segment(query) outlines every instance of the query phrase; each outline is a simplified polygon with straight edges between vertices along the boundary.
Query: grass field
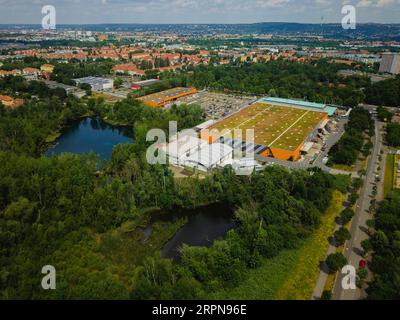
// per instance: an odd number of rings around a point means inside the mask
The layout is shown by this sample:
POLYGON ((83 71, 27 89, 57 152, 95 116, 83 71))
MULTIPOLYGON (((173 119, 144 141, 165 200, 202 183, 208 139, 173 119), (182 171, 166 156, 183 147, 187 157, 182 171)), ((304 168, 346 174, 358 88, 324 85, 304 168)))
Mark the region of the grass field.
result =
POLYGON ((211 126, 208 130, 217 130, 222 133, 225 130, 229 132, 234 129, 242 129, 245 136, 245 129, 254 129, 254 143, 280 149, 293 151, 297 149, 299 145, 303 142, 316 126, 326 117, 325 113, 311 111, 294 108, 270 105, 263 103, 256 103, 251 106, 211 126))
POLYGON ((295 300, 310 300, 318 277, 320 272, 320 262, 324 260, 329 243, 328 238, 333 232, 336 224, 335 218, 342 209, 342 205, 346 196, 337 191, 333 195, 330 206, 322 218, 320 226, 312 235, 300 248, 293 250, 283 252, 273 259, 265 259, 262 266, 254 270, 249 270, 247 279, 239 286, 228 291, 222 291, 216 292, 209 298, 214 299, 263 300, 282 300, 286 299, 295 300))
POLYGON ((122 100, 122 98, 119 98, 106 93, 104 93, 92 92, 92 97, 99 98, 104 98, 105 102, 109 103, 114 104, 117 102, 122 100))
POLYGON ((395 159, 395 155, 391 154, 388 154, 386 160, 385 176, 384 181, 384 197, 385 197, 393 190, 394 182, 394 177, 395 159))

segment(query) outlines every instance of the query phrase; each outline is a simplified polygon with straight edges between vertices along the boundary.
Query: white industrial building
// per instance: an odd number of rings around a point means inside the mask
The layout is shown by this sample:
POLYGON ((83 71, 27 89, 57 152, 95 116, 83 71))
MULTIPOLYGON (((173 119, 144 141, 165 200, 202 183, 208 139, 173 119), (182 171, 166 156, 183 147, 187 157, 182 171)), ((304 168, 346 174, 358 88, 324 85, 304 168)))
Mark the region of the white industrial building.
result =
POLYGON ((226 161, 225 165, 231 165, 233 170, 235 171, 236 175, 250 175, 255 171, 261 171, 263 170, 263 166, 258 163, 254 158, 241 158, 237 159, 233 159, 230 161, 226 161))
POLYGON ((91 86, 92 90, 97 91, 112 90, 113 88, 114 82, 112 79, 97 77, 83 77, 85 78, 74 79, 75 83, 78 85, 83 84, 87 84, 91 86))
POLYGON ((230 162, 233 156, 233 149, 229 146, 224 144, 218 143, 208 144, 204 147, 196 151, 189 156, 185 158, 184 166, 194 168, 206 172, 219 166, 224 166, 230 162))
POLYGON ((170 143, 163 144, 159 146, 159 150, 163 152, 167 155, 170 164, 176 166, 196 169, 203 172, 208 172, 213 169, 218 168, 222 168, 230 164, 237 174, 242 175, 250 175, 255 171, 261 170, 264 168, 253 158, 246 158, 234 159, 234 149, 228 144, 217 142, 210 144, 206 141, 200 138, 191 130, 178 133, 170 138, 170 143))
POLYGON ((188 157, 197 152, 208 145, 206 141, 190 135, 179 135, 178 139, 174 140, 168 144, 163 147, 163 148, 167 155, 169 160, 169 163, 177 166, 181 166, 185 165, 185 162, 188 157))
POLYGON ((194 127, 194 130, 197 131, 201 131, 213 125, 216 122, 213 120, 209 120, 207 121, 206 121, 194 127))

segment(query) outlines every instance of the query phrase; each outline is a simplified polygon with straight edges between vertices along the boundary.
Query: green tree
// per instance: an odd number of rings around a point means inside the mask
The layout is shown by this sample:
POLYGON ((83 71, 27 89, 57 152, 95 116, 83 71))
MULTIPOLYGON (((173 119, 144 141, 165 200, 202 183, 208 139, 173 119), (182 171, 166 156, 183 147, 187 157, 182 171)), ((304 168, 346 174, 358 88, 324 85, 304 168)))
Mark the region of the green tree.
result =
POLYGON ((335 240, 338 244, 339 245, 343 245, 345 242, 346 241, 351 239, 351 235, 347 228, 342 227, 334 233, 335 240))
POLYGON ((326 260, 327 265, 331 273, 334 273, 341 269, 341 268, 347 264, 347 260, 345 256, 341 253, 335 253, 329 255, 326 260))

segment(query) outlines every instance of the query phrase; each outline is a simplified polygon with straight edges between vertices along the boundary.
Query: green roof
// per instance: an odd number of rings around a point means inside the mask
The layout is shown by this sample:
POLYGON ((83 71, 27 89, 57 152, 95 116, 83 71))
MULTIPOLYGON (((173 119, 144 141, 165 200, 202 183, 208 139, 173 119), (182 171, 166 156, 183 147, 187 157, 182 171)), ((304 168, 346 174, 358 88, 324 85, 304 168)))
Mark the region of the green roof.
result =
POLYGON ((277 104, 277 105, 301 108, 302 109, 315 111, 324 112, 331 116, 336 112, 337 108, 329 106, 325 104, 316 103, 305 101, 287 99, 268 97, 270 98, 263 98, 258 101, 262 103, 277 104))

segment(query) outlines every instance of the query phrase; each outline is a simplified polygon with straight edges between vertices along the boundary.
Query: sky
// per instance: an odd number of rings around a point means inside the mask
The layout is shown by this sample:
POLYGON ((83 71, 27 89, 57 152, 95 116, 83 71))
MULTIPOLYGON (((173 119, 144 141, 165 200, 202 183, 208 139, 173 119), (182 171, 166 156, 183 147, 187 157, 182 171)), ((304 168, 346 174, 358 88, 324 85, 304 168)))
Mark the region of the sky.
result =
POLYGON ((41 10, 44 5, 53 5, 56 9, 57 24, 128 23, 243 23, 269 22, 340 23, 343 16, 341 12, 343 6, 348 4, 353 5, 356 9, 358 23, 370 22, 385 23, 400 23, 400 0, 0 0, 0 24, 25 23, 40 24, 43 17, 41 10))

